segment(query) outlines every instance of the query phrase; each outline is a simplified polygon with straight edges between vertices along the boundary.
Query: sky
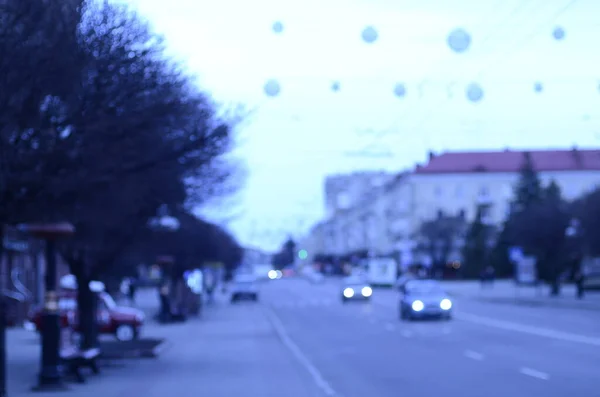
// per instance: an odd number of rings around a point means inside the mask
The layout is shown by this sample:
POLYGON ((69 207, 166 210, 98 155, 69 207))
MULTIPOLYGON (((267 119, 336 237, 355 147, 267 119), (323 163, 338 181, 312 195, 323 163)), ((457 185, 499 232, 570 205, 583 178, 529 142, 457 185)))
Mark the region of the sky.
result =
POLYGON ((424 162, 429 151, 455 150, 596 147, 600 144, 600 54, 594 50, 600 40, 600 4, 597 0, 293 0, 223 0, 212 2, 193 0, 129 0, 166 38, 170 54, 185 63, 201 84, 225 110, 242 105, 250 114, 237 128, 237 145, 231 156, 245 164, 248 174, 243 188, 235 196, 201 209, 204 216, 226 223, 241 243, 274 251, 288 235, 299 237, 324 215, 323 181, 326 175, 363 170, 388 170, 394 173, 424 162), (455 29, 463 29, 472 39, 467 51, 458 54, 448 46, 448 38, 455 29), (466 99, 465 90, 473 82, 483 87, 484 98, 476 104, 466 99), (271 78, 277 81, 282 91, 275 97, 266 96, 264 86, 271 78), (362 39, 362 31, 369 26, 377 31, 377 40, 369 44, 362 39), (393 93, 396 84, 404 84, 407 94, 401 98, 393 93), (566 35, 557 41, 552 33, 559 26, 566 35), (282 23, 283 31, 277 34, 272 27, 275 22, 282 23), (533 90, 536 83, 542 83, 542 93, 533 90), (340 85, 338 92, 330 89, 335 81, 340 85))

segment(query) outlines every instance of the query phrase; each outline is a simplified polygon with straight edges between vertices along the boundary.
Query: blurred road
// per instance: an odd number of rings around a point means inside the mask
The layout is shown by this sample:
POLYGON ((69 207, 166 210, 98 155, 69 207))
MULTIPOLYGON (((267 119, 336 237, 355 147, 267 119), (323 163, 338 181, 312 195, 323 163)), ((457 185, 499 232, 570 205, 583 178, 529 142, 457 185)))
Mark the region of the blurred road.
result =
POLYGON ((262 303, 271 314, 273 323, 283 342, 294 355, 300 352, 306 370, 326 394, 348 397, 371 395, 382 397, 404 395, 414 397, 438 395, 468 397, 543 396, 548 397, 574 395, 592 397, 600 395, 600 315, 596 312, 547 307, 527 307, 499 305, 462 298, 455 298, 455 319, 449 322, 428 321, 418 322, 402 322, 398 320, 397 293, 392 290, 375 290, 372 303, 341 304, 339 282, 330 280, 320 285, 312 285, 303 280, 281 280, 264 286, 262 303))
MULTIPOLYGON (((164 326, 149 323, 144 335, 166 337, 171 343, 157 360, 126 362, 123 367, 106 368, 100 377, 91 377, 86 385, 77 385, 67 394, 109 397, 141 396, 156 397, 172 394, 182 397, 203 395, 214 396, 280 397, 362 397, 369 395, 380 397, 429 397, 433 396, 488 397, 563 397, 567 396, 596 397, 600 396, 600 314, 588 311, 546 307, 527 307, 492 304, 465 297, 455 298, 455 318, 450 321, 400 322, 397 311, 397 293, 392 290, 375 290, 371 303, 341 303, 339 280, 328 280, 322 284, 311 284, 303 279, 284 279, 262 283, 259 302, 228 303, 227 296, 219 296, 216 304, 209 307, 201 318, 192 318, 187 323, 164 326)), ((39 347, 31 344, 36 336, 14 329, 9 336, 9 362, 10 396, 17 397, 29 395, 28 389, 36 375, 39 347)), ((158 304, 155 291, 145 291, 139 295, 138 305, 149 308, 158 304)))

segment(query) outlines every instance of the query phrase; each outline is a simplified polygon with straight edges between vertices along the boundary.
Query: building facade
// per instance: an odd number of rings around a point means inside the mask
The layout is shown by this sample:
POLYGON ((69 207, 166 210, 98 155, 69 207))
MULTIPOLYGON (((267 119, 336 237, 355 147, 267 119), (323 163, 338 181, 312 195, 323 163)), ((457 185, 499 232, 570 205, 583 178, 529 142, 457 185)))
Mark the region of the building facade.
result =
POLYGON ((574 148, 567 150, 529 151, 447 152, 436 155, 431 153, 426 164, 416 166, 413 171, 401 173, 369 189, 363 189, 362 197, 353 196, 350 205, 343 209, 333 208, 329 217, 312 229, 311 240, 319 243, 315 243, 316 252, 333 255, 343 255, 354 251, 367 250, 379 255, 397 252, 405 266, 412 261, 416 244, 415 239, 421 224, 436 217, 439 212, 449 215, 463 215, 468 222, 474 219, 478 202, 488 202, 488 221, 499 226, 506 219, 513 196, 513 192, 528 153, 544 187, 554 180, 560 187, 565 199, 573 200, 600 186, 600 150, 582 150, 574 148))

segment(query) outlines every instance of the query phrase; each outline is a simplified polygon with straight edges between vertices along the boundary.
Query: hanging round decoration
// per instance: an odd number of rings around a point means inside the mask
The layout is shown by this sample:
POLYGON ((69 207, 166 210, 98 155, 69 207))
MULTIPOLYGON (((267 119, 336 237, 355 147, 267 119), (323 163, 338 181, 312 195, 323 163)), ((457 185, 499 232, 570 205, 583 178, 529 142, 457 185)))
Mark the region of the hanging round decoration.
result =
POLYGON ((559 26, 555 27, 552 33, 553 38, 558 41, 564 39, 566 34, 564 28, 563 28, 559 26))
POLYGON ((369 26, 362 30, 362 38, 365 42, 370 44, 376 41, 378 37, 378 33, 376 29, 372 26, 369 26))
POLYGON ((279 95, 281 90, 281 89, 280 85, 278 81, 274 79, 269 79, 264 86, 264 91, 267 96, 271 97, 275 97, 279 95))
POLYGON ((461 28, 458 28, 450 32, 447 39, 447 43, 451 50, 457 53, 462 53, 468 50, 470 46, 472 40, 470 34, 465 30, 461 28))
POLYGON ((277 21, 273 23, 272 28, 273 31, 278 34, 283 32, 284 28, 283 24, 279 21, 277 21))
POLYGON ((331 86, 331 90, 334 92, 338 92, 339 91, 341 87, 340 88, 340 83, 338 81, 334 81, 331 86))
POLYGON ((471 83, 467 86, 466 91, 466 96, 469 101, 474 102, 478 102, 482 100, 484 95, 484 92, 482 88, 479 84, 475 83, 471 83))
POLYGON ((397 83, 394 88, 394 95, 401 98, 405 96, 406 94, 406 88, 404 84, 402 83, 397 83))
POLYGON ((538 82, 534 83, 534 91, 537 93, 541 93, 543 90, 543 84, 541 82, 538 82))

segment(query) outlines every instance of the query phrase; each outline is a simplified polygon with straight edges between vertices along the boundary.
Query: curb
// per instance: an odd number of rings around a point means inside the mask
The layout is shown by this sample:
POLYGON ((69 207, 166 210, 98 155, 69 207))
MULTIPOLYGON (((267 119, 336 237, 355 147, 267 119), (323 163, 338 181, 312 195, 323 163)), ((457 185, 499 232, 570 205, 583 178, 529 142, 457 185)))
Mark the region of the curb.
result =
POLYGON ((169 341, 165 341, 154 348, 153 349, 152 348, 151 355, 147 357, 153 357, 151 358, 157 357, 172 348, 174 345, 173 343, 169 341))
POLYGON ((540 300, 523 298, 513 297, 496 297, 472 296, 471 298, 478 301, 495 304, 528 307, 545 307, 555 309, 580 310, 600 312, 600 305, 591 304, 588 302, 582 302, 579 304, 576 302, 564 302, 548 300, 540 300))

